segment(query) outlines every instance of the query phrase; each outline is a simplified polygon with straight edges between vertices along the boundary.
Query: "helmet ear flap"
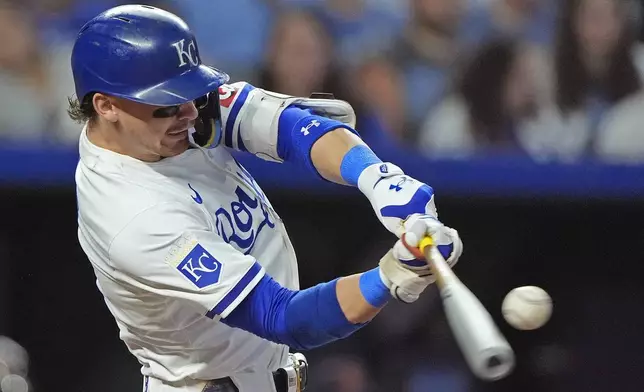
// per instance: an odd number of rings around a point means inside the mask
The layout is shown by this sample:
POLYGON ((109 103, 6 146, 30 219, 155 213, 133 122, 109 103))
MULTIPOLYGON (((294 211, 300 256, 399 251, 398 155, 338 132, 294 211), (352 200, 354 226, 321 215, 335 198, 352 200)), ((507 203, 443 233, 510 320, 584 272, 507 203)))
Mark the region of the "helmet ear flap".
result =
POLYGON ((212 148, 216 147, 220 144, 222 136, 221 121, 221 113, 219 101, 219 92, 217 90, 209 93, 205 96, 198 98, 194 101, 198 111, 198 115, 194 127, 195 131, 192 136, 195 143, 201 147, 206 148, 212 148))

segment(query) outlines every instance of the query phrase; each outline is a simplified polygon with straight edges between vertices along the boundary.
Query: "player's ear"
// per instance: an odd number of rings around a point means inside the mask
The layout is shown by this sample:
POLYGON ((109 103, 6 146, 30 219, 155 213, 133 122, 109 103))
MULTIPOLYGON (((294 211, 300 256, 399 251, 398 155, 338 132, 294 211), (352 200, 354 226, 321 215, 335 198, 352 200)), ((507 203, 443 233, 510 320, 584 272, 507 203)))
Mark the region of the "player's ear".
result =
POLYGON ((118 115, 112 102, 109 97, 105 95, 100 93, 96 93, 93 97, 92 102, 96 112, 100 116, 104 118, 108 121, 113 123, 118 120, 118 115))

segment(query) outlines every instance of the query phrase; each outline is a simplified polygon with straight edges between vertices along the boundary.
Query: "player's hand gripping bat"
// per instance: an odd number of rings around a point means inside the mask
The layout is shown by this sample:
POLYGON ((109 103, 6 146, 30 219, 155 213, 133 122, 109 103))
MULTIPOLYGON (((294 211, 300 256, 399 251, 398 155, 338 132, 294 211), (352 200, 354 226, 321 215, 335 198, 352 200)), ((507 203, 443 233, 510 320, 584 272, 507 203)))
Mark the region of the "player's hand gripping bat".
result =
POLYGON ((507 341, 497 328, 491 316, 473 293, 464 285, 450 268, 441 254, 433 244, 431 237, 424 237, 419 244, 419 248, 429 264, 434 275, 440 292, 446 317, 466 361, 474 374, 478 377, 485 380, 497 380, 506 376, 513 370, 515 361, 514 352, 507 341))

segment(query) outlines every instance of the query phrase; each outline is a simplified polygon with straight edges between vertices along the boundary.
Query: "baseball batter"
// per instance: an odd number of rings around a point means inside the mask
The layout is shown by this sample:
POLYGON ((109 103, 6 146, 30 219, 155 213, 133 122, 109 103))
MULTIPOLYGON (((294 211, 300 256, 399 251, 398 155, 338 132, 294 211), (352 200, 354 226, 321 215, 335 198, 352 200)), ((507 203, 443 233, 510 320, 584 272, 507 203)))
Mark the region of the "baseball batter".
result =
POLYGON ((354 109, 346 102, 327 98, 288 97, 241 82, 228 84, 228 75, 202 63, 195 37, 181 18, 163 10, 142 5, 129 5, 112 8, 89 21, 78 33, 71 59, 77 97, 70 100, 69 116, 84 124, 79 141, 80 160, 76 172, 79 240, 95 271, 97 285, 120 330, 120 337, 141 365, 144 392, 302 391, 306 384, 308 363, 300 352, 344 338, 366 325, 391 298, 411 303, 434 281, 425 262, 414 257, 415 246, 423 235, 431 235, 452 266, 463 252, 458 233, 438 222, 432 188, 408 176, 394 164, 381 161, 357 136, 354 109), (291 161, 307 167, 322 180, 356 187, 367 197, 382 224, 399 238, 391 250, 368 271, 299 290, 297 259, 282 220, 250 173, 233 158, 231 150, 243 151, 269 161, 291 161))

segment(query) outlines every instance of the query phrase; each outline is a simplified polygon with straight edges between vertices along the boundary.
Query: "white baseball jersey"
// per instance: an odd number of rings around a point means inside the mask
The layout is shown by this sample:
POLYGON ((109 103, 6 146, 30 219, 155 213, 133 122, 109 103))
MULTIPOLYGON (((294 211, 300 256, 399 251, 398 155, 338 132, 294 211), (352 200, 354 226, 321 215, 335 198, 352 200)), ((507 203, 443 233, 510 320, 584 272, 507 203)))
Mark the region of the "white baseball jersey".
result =
MULTIPOLYGON (((118 325, 121 338, 142 365, 142 374, 177 385, 193 380, 208 380, 256 372, 267 374, 287 363, 288 348, 219 322, 219 318, 227 316, 267 273, 283 286, 292 289, 299 289, 296 257, 283 223, 252 176, 238 163, 224 146, 210 150, 193 148, 178 156, 150 164, 100 148, 90 142, 84 129, 80 138, 80 160, 76 172, 78 207, 79 240, 95 271, 97 285, 118 325)), ((222 104, 224 128, 231 111, 222 104)), ((244 110, 241 100, 235 111, 244 110)))

